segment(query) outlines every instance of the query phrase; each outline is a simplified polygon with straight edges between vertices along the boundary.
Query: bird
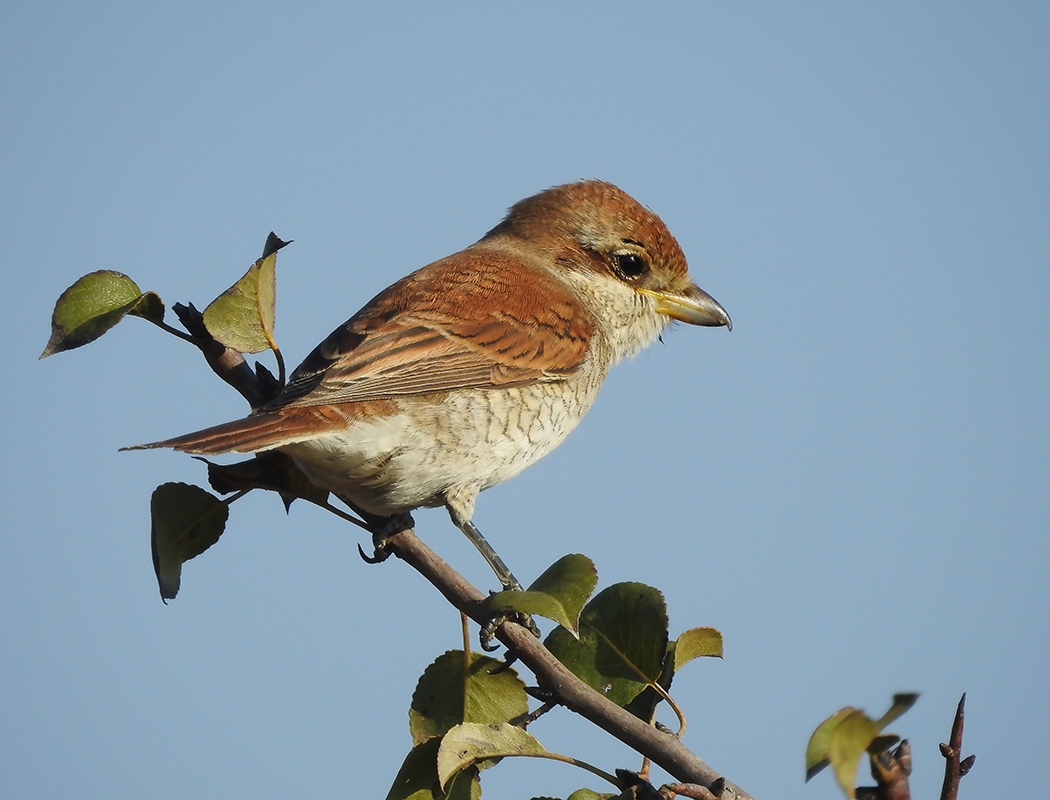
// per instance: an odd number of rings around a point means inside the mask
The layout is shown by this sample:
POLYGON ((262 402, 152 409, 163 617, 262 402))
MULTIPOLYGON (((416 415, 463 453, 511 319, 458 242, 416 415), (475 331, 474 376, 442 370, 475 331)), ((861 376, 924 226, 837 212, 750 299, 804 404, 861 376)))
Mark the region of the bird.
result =
POLYGON ((610 367, 653 343, 671 322, 732 329, 731 317, 718 302, 692 282, 681 246, 658 216, 615 185, 597 180, 585 180, 549 188, 514 204, 504 218, 475 244, 423 267, 387 287, 322 341, 292 374, 279 394, 244 418, 135 448, 167 448, 198 455, 279 451, 291 457, 310 480, 374 522, 386 523, 390 532, 411 525, 411 511, 444 505, 455 525, 473 542, 507 590, 522 587, 472 521, 479 492, 512 478, 557 447, 578 424, 595 399, 610 367))

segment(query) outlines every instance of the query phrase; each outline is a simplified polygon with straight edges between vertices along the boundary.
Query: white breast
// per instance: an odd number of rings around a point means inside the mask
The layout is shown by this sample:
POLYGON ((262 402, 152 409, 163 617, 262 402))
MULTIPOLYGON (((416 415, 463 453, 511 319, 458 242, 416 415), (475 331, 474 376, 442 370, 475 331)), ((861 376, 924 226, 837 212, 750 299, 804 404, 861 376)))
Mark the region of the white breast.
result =
POLYGON ((354 422, 349 428, 281 448, 296 459, 315 482, 367 511, 385 516, 444 503, 444 491, 471 483, 482 490, 513 477, 559 445, 573 429, 594 400, 604 374, 604 368, 564 381, 505 389, 456 391, 440 396, 405 397, 398 401, 401 410, 393 415, 354 422))

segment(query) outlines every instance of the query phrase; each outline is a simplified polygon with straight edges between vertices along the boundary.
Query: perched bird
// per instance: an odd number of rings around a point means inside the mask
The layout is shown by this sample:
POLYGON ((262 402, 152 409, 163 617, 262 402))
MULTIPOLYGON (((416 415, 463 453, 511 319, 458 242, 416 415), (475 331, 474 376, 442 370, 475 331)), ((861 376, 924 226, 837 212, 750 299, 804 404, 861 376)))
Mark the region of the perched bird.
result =
POLYGON ((307 356, 277 397, 245 418, 142 447, 167 447, 194 454, 249 453, 278 450, 292 457, 314 482, 365 514, 390 519, 392 530, 412 509, 445 505, 454 523, 474 542, 507 588, 519 585, 471 521, 478 492, 511 478, 558 446, 591 406, 611 365, 651 344, 673 319, 695 325, 732 327, 727 311, 691 281, 682 249, 661 220, 622 190, 604 181, 583 181, 549 189, 516 203, 501 223, 468 248, 417 270, 378 294, 307 356))

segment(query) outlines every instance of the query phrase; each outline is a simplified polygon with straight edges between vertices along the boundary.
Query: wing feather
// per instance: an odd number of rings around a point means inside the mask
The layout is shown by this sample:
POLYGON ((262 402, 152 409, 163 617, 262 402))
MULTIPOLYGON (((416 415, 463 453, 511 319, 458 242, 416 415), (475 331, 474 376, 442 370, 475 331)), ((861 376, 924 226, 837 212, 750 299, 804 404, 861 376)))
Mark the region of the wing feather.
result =
POLYGON ((562 283, 511 254, 469 249, 419 270, 385 290, 317 347, 292 375, 286 389, 268 408, 301 407, 365 401, 394 396, 436 393, 465 388, 496 388, 559 380, 574 374, 586 357, 593 326, 580 304, 562 283))

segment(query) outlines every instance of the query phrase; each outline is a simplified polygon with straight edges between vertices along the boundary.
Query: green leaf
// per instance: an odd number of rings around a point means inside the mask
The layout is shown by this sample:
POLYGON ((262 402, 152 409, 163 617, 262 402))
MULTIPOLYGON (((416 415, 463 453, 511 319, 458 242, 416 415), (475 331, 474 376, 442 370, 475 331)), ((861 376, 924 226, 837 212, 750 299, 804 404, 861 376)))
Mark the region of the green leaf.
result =
POLYGON ((845 717, 857 710, 847 706, 834 713, 817 727, 811 736, 807 745, 806 756, 806 780, 809 780, 829 765, 829 746, 832 733, 845 717))
MULTIPOLYGON (((669 642, 666 649, 661 674, 656 682, 665 692, 669 691, 676 673, 683 665, 696 658, 704 656, 713 656, 722 657, 722 636, 716 629, 708 627, 699 627, 682 632, 677 641, 669 642)), ((665 697, 653 687, 649 686, 623 707, 628 711, 646 722, 652 722, 655 717, 656 708, 665 697)))
POLYGON ((661 675, 664 656, 668 645, 666 603, 658 590, 640 583, 620 583, 603 590, 583 609, 579 625, 580 635, 578 641, 563 627, 556 628, 546 639, 546 645, 557 658, 578 677, 619 705, 624 706, 661 675))
POLYGON ((414 746, 403 762, 386 797, 386 800, 432 800, 441 796, 436 769, 437 752, 440 745, 440 739, 435 738, 414 746))
POLYGON ((165 312, 165 307, 160 297, 154 292, 145 292, 141 296, 128 310, 129 314, 140 317, 157 324, 162 323, 165 312))
POLYGON ((861 757, 878 732, 877 724, 862 711, 858 710, 845 715, 832 732, 829 743, 829 759, 840 786, 848 798, 854 797, 857 771, 861 757))
POLYGON ((699 657, 716 657, 721 658, 723 654, 723 642, 721 633, 717 629, 710 627, 698 627, 683 632, 676 641, 674 652, 674 671, 676 672, 689 661, 699 657))
POLYGON ((462 650, 451 650, 439 656, 423 673, 413 695, 409 714, 410 730, 415 744, 443 735, 453 727, 466 722, 483 724, 513 722, 519 722, 528 714, 528 697, 523 683, 513 669, 503 669, 493 674, 497 667, 503 667, 501 662, 480 653, 469 653, 466 660, 462 650))
POLYGON ((505 590, 493 593, 486 598, 485 605, 493 617, 506 613, 516 612, 550 619, 576 633, 575 624, 562 604, 555 598, 545 593, 528 590, 505 590))
POLYGON ((577 621, 581 612, 597 583, 597 571, 592 561, 583 554, 568 554, 559 559, 540 575, 529 587, 529 591, 543 592, 557 599, 565 608, 569 617, 577 621))
POLYGON ((479 800, 481 793, 477 770, 469 769, 458 774, 447 794, 442 791, 438 780, 437 765, 437 756, 441 742, 441 738, 434 738, 414 747, 405 759, 385 800, 479 800))
POLYGON ((119 272, 104 270, 85 275, 68 288, 59 298, 53 311, 51 336, 40 357, 44 358, 55 353, 77 348, 93 341, 117 324, 130 312, 140 315, 155 314, 158 304, 163 317, 163 305, 155 294, 144 295, 131 278, 119 272))
POLYGON ((273 333, 275 313, 275 279, 276 249, 254 263, 240 280, 212 302, 203 313, 204 325, 215 339, 228 347, 243 353, 257 353, 267 349, 276 349, 273 333))
POLYGON ((819 725, 810 738, 806 753, 807 781, 829 764, 832 766, 840 786, 848 798, 854 798, 857 771, 860 760, 865 752, 876 754, 883 751, 900 739, 896 735, 880 734, 884 727, 899 717, 913 705, 919 696, 914 693, 901 693, 895 695, 890 709, 877 720, 870 719, 863 711, 849 707, 841 709, 819 725))
POLYGON ((617 794, 600 793, 586 788, 582 788, 574 792, 568 796, 567 800, 609 800, 618 796, 617 794))
POLYGON ((469 768, 457 774, 446 788, 446 793, 435 796, 435 800, 481 800, 481 789, 480 780, 477 769, 469 768))
POLYGON ((151 538, 153 562, 163 600, 173 599, 179 590, 182 564, 202 553, 215 543, 223 532, 229 511, 227 504, 199 487, 182 483, 167 483, 158 487, 152 495, 151 504, 152 527, 151 538))
POLYGON ((487 601, 488 608, 494 613, 511 611, 540 616, 551 619, 578 637, 578 625, 580 614, 587 600, 597 583, 597 572, 592 561, 584 555, 569 554, 556 561, 535 580, 526 591, 505 591, 492 594, 487 601))
POLYGON ((448 783, 449 779, 463 769, 482 761, 511 756, 542 756, 548 753, 537 740, 522 728, 508 724, 485 725, 476 723, 465 723, 450 730, 442 739, 437 758, 438 777, 442 788, 448 783))

